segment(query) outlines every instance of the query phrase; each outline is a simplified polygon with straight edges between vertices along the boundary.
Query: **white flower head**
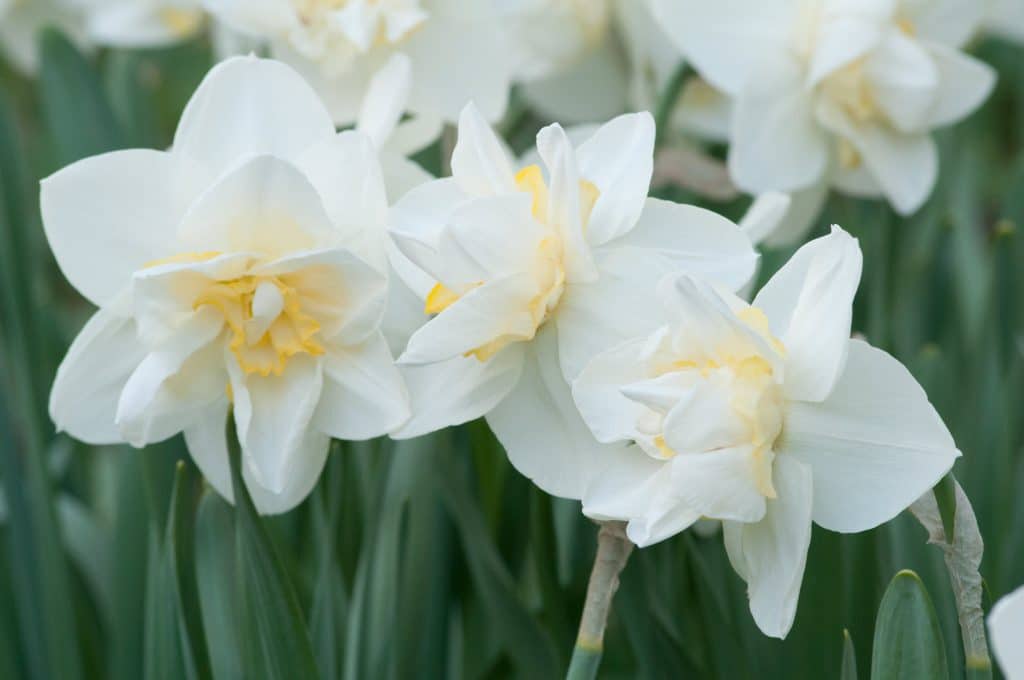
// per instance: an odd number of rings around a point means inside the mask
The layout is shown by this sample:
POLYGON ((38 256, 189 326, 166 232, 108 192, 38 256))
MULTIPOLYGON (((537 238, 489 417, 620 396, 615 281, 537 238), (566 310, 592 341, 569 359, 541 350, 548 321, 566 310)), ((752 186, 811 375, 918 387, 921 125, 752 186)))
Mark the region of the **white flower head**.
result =
POLYGON ((984 20, 983 27, 987 32, 1018 44, 1024 45, 1024 4, 1018 0, 987 0, 989 8, 984 20))
POLYGON ((234 0, 203 0, 210 11, 233 28, 269 42, 273 55, 299 69, 325 100, 338 124, 353 123, 373 74, 396 52, 409 55, 412 73, 409 101, 410 109, 455 121, 460 109, 471 99, 477 101, 490 120, 498 119, 506 108, 509 84, 508 59, 493 10, 487 2, 460 2, 456 0, 234 0))
POLYGON ((0 50, 17 70, 26 74, 33 74, 38 67, 38 51, 37 38, 40 31, 48 26, 61 30, 72 42, 81 47, 88 45, 88 39, 80 12, 66 0, 0 0, 0 50))
POLYGON ((1024 638, 1024 586, 1015 591, 999 600, 992 609, 988 619, 988 624, 993 654, 1007 680, 1024 680, 1024 647, 1020 644, 1024 638))
POLYGON ((485 415, 516 467, 555 496, 580 497, 597 445, 578 418, 566 381, 579 371, 591 354, 617 343, 653 318, 653 287, 664 274, 682 269, 709 276, 735 289, 747 281, 757 258, 748 240, 734 223, 703 209, 646 198, 652 170, 654 124, 649 113, 623 115, 606 124, 576 148, 558 124, 543 129, 536 138, 541 163, 515 170, 510 155, 473 105, 462 113, 450 177, 411 190, 392 208, 391 227, 398 246, 435 285, 413 284, 425 299, 425 312, 436 315, 413 335, 402 358, 416 414, 401 434, 410 436, 485 415))
POLYGON ((930 131, 963 119, 987 98, 996 80, 993 69, 957 50, 977 30, 983 5, 975 0, 924 2, 917 0, 787 0, 708 3, 697 0, 655 0, 655 6, 680 48, 708 82, 734 99, 730 139, 729 167, 739 186, 754 193, 771 189, 793 191, 824 183, 856 196, 885 196, 900 214, 911 214, 924 202, 935 184, 939 159, 930 131))
POLYGON ((99 309, 77 337, 58 371, 50 401, 50 414, 59 428, 91 444, 126 442, 139 447, 183 432, 191 455, 215 488, 227 498, 232 498, 224 429, 229 408, 233 410, 243 454, 243 475, 259 510, 280 513, 299 503, 314 485, 324 464, 330 437, 363 440, 399 427, 409 416, 404 387, 379 327, 387 299, 386 200, 375 148, 367 137, 354 131, 336 133, 330 116, 301 76, 280 63, 248 57, 225 61, 210 72, 186 108, 170 151, 126 150, 89 158, 68 167, 42 182, 41 202, 46 236, 67 279, 99 309))
POLYGON ((659 287, 665 325, 595 356, 573 384, 573 393, 583 417, 598 440, 606 444, 633 442, 628 448, 613 449, 583 498, 584 512, 595 518, 628 520, 628 536, 641 547, 684 530, 700 517, 723 520, 726 545, 734 569, 748 582, 753 617, 766 634, 783 638, 793 622, 813 522, 833 531, 864 531, 894 517, 935 484, 950 468, 959 453, 944 424, 907 370, 888 354, 850 337, 851 308, 861 271, 861 254, 856 240, 835 226, 831 234, 807 244, 764 286, 750 305, 720 288, 685 275, 667 277, 659 287))

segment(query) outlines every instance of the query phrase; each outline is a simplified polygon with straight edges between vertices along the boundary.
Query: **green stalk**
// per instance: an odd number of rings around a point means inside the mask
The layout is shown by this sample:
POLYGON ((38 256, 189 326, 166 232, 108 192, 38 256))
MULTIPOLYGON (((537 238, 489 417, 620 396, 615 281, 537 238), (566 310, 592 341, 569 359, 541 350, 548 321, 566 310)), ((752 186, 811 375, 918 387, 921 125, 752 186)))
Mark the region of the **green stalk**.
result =
POLYGON ((619 585, 619 575, 625 566, 634 546, 625 533, 625 522, 601 522, 598 534, 598 548, 589 582, 578 634, 566 680, 591 680, 596 677, 603 653, 603 639, 612 600, 619 585))
POLYGON ((665 134, 667 133, 671 115, 682 91, 688 70, 685 62, 681 62, 673 73, 659 99, 654 116, 656 127, 656 147, 662 146, 665 134))

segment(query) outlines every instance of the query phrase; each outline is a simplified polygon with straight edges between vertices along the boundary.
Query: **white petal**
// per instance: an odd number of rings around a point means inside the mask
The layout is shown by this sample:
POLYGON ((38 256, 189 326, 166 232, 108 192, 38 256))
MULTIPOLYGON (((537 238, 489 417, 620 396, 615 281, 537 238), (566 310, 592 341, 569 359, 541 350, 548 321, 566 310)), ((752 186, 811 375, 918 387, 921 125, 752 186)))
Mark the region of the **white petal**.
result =
POLYGON ((381 269, 385 268, 385 256, 388 203, 383 174, 375 148, 366 135, 351 131, 345 131, 311 147, 294 161, 296 166, 317 191, 338 238, 361 257, 381 269))
POLYGON ((936 127, 951 124, 963 119, 984 103, 988 98, 995 86, 997 75, 994 69, 986 63, 948 47, 933 44, 926 47, 934 60, 939 72, 939 88, 937 98, 929 115, 929 126, 936 127))
POLYGON ((321 361, 306 355, 297 355, 290 358, 282 374, 263 376, 256 374, 242 376, 234 362, 229 362, 235 416, 245 464, 255 482, 264 489, 275 494, 283 493, 293 481, 293 472, 300 463, 299 458, 308 437, 312 418, 320 398, 323 380, 321 361))
POLYGON ((189 250, 234 252, 243 251, 276 255, 333 244, 338 234, 327 215, 318 192, 294 165, 273 156, 256 156, 232 171, 211 187, 195 202, 183 219, 179 232, 181 240, 190 246, 189 250))
POLYGON ((211 173, 220 174, 246 155, 269 154, 284 158, 293 158, 316 142, 328 139, 335 134, 334 125, 319 97, 299 74, 280 62, 248 56, 229 59, 215 66, 207 75, 189 102, 183 114, 174 139, 174 152, 184 154, 201 163, 211 173))
POLYGON ((389 150, 383 150, 379 157, 388 200, 391 203, 395 203, 410 190, 434 179, 432 175, 415 162, 389 150))
POLYGON ((258 481, 255 469, 250 464, 243 467, 243 478, 258 512, 265 515, 281 514, 292 509, 301 503, 313 490, 325 465, 330 445, 329 437, 314 430, 307 430, 293 452, 293 461, 289 475, 284 487, 277 493, 265 487, 258 481))
POLYGON ((224 326, 223 318, 217 310, 207 307, 197 312, 180 326, 175 336, 162 346, 149 353, 132 374, 121 393, 115 420, 125 441, 136 447, 164 440, 183 430, 208 406, 223 396, 228 380, 222 361, 223 349, 213 342, 224 326))
POLYGON ((806 401, 820 401, 828 395, 843 368, 851 325, 853 300, 859 285, 862 266, 862 256, 857 240, 837 226, 833 226, 832 232, 803 246, 772 278, 755 297, 753 305, 765 312, 774 333, 786 347, 785 390, 788 398, 806 401))
POLYGON ((428 273, 435 281, 442 274, 461 276, 461 274, 451 272, 451 262, 446 262, 439 252, 439 245, 451 214, 471 197, 459 187, 454 178, 449 177, 428 182, 410 190, 389 210, 389 230, 399 250, 418 267, 428 273))
POLYGON ((414 333, 405 352, 398 360, 404 364, 420 364, 446 360, 465 354, 491 341, 507 335, 526 340, 533 336, 535 324, 529 308, 530 301, 536 293, 535 283, 531 275, 519 274, 489 282, 468 292, 414 333))
POLYGON ((811 471, 801 463, 781 455, 775 459, 774 482, 779 497, 768 501, 764 518, 756 524, 723 522, 725 543, 730 561, 739 575, 747 582, 751 613, 761 631, 771 637, 784 638, 791 628, 796 611, 811 535, 811 515, 812 497, 820 493, 812 487, 811 471))
POLYGON ((190 38, 202 28, 203 13, 199 8, 173 7, 164 8, 122 3, 91 8, 86 17, 86 22, 90 36, 99 45, 130 48, 162 47, 190 38), (180 24, 166 20, 162 12, 168 9, 175 9, 182 13, 180 24))
POLYGON ((963 46, 975 35, 985 14, 989 2, 966 2, 962 0, 943 0, 909 1, 904 0, 900 3, 901 9, 907 16, 917 36, 928 41, 940 43, 954 48, 963 46))
POLYGON ((934 61, 921 43, 907 36, 896 28, 892 28, 887 36, 866 60, 863 72, 876 102, 885 118, 898 130, 909 133, 927 131, 930 114, 934 107, 940 74, 934 61))
POLYGON ((884 352, 857 340, 851 340, 846 367, 829 396, 821 403, 790 403, 782 439, 776 445, 780 458, 791 456, 808 465, 814 474, 814 520, 823 527, 837 531, 852 532, 870 529, 894 517, 935 484, 948 472, 959 453, 949 432, 917 383, 902 364, 884 352))
POLYGON ((756 245, 769 238, 779 229, 790 209, 792 200, 790 195, 778 192, 766 192, 757 196, 739 223, 740 230, 745 234, 752 244, 756 245))
POLYGON ((672 484, 681 502, 701 516, 716 519, 743 522, 758 522, 764 517, 766 510, 766 499, 761 493, 754 474, 753 453, 750 446, 720 449, 703 453, 677 455, 670 462, 672 484))
MULTIPOLYGON (((678 456, 679 460, 696 458, 705 459, 729 448, 735 447, 749 440, 749 426, 736 416, 733 404, 735 387, 728 372, 714 372, 694 386, 686 388, 691 376, 668 373, 661 379, 682 378, 682 390, 677 395, 664 420, 663 429, 665 441, 669 448, 684 455, 678 456)), ((718 469, 715 464, 706 461, 693 466, 705 465, 707 470, 718 469)), ((702 508, 695 508, 707 516, 713 516, 702 508)), ((735 460, 741 456, 737 453, 729 456, 735 460)), ((641 385, 633 385, 630 389, 635 389, 641 385)), ((737 470, 741 464, 736 463, 737 470)))
POLYGON ((790 191, 807 187, 821 178, 826 170, 829 156, 826 133, 815 119, 813 92, 804 85, 802 68, 794 59, 765 59, 748 84, 736 97, 732 125, 732 143, 728 158, 730 172, 738 185, 752 194, 770 190, 790 191))
POLYGON ((591 245, 597 246, 623 235, 635 226, 645 205, 653 169, 653 157, 655 130, 653 118, 648 112, 623 115, 602 126, 595 134, 577 149, 576 154, 581 177, 597 186, 600 193, 592 209, 586 228, 586 238, 591 245))
POLYGON ((42 181, 40 197, 43 223, 49 244, 63 273, 75 288, 97 306, 105 305, 128 284, 130 274, 146 263, 176 253, 176 226, 198 190, 191 165, 166 153, 147 150, 126 150, 91 157, 71 165, 42 181))
POLYGON ((226 442, 226 427, 229 404, 225 393, 220 401, 209 405, 184 431, 186 445, 193 460, 205 478, 222 497, 231 503, 234 503, 231 473, 226 442))
POLYGON ((508 102, 510 66, 502 34, 488 3, 432 2, 430 18, 408 36, 403 49, 409 54, 413 68, 410 108, 416 111, 436 114, 454 122, 466 102, 473 101, 487 120, 496 121, 504 114, 508 102))
POLYGON ((938 154, 934 141, 927 133, 903 134, 888 126, 873 122, 856 124, 843 111, 826 101, 821 101, 816 114, 825 125, 850 142, 861 156, 868 170, 874 175, 891 204, 902 215, 912 214, 923 204, 934 187, 938 172, 938 154))
POLYGON ((546 212, 547 223, 560 233, 564 247, 563 260, 568 283, 592 281, 597 275, 590 249, 585 236, 581 219, 580 175, 575 152, 565 131, 556 123, 541 129, 537 135, 537 149, 548 170, 549 178, 549 202, 546 212))
POLYGON ((428 147, 440 136, 445 122, 437 116, 421 113, 408 117, 399 123, 392 132, 383 149, 405 156, 411 155, 428 147))
POLYGON ((994 655, 1001 669, 1009 680, 1019 680, 1024 678, 1024 646, 1020 645, 1024 637, 1024 586, 997 601, 988 618, 988 626, 994 655))
POLYGON ((135 325, 132 320, 109 309, 101 309, 93 315, 78 334, 57 370, 49 401, 49 413, 58 430, 67 432, 77 439, 90 444, 112 444, 124 441, 115 423, 118 400, 126 382, 146 354, 145 349, 137 339, 135 325))
POLYGON ((829 183, 823 179, 804 189, 792 193, 790 207, 776 230, 766 236, 763 244, 771 248, 791 245, 800 241, 815 225, 820 215, 829 191, 829 183))
POLYGON ((518 382, 523 368, 525 343, 515 343, 483 363, 474 357, 457 357, 441 362, 416 366, 408 365, 400 366, 408 391, 411 402, 412 418, 392 436, 403 439, 415 437, 450 426, 459 425, 486 415, 505 398, 518 382))
POLYGON ((459 186, 465 193, 475 196, 487 196, 517 191, 510 159, 501 141, 475 105, 471 102, 462 111, 459 118, 458 137, 451 159, 452 174, 459 186))
POLYGON ((410 85, 410 61, 407 55, 398 53, 393 55, 374 75, 362 103, 358 120, 356 130, 368 135, 378 149, 382 148, 399 122, 406 107, 410 85))
POLYGON ((635 446, 609 448, 599 462, 600 470, 594 474, 583 498, 583 511, 585 515, 597 520, 628 520, 650 514, 653 502, 671 482, 669 468, 666 462, 652 458, 635 446))
POLYGON ((383 335, 379 332, 360 345, 341 348, 330 348, 324 360, 324 378, 321 397, 312 421, 316 428, 334 438, 349 440, 363 440, 384 435, 401 426, 410 416, 409 401, 406 389, 383 335))
POLYGON ((808 85, 816 85, 824 78, 866 54, 876 46, 882 38, 883 31, 892 13, 892 0, 868 1, 860 0, 860 2, 836 8, 826 7, 817 29, 813 52, 810 57, 808 85))
POLYGON ((624 396, 621 387, 645 379, 641 353, 647 342, 646 337, 627 341, 598 354, 587 364, 572 384, 573 397, 582 417, 598 441, 605 443, 635 439, 638 419, 649 410, 643 405, 624 396))
POLYGON ((774 4, 771 11, 765 11, 763 3, 756 0, 737 0, 714 3, 703 0, 653 0, 652 5, 656 16, 682 53, 692 61, 701 75, 718 89, 735 95, 744 85, 752 69, 767 56, 787 49, 787 43, 801 7, 799 0, 783 0, 774 4))
POLYGON ((480 198, 463 203, 450 215, 446 237, 451 240, 449 245, 443 237, 440 251, 447 254, 446 267, 451 273, 441 271, 437 279, 450 285, 464 284, 532 270, 535 266, 541 241, 547 234, 532 216, 531 208, 532 200, 528 194, 521 192, 505 195, 480 198), (458 279, 453 276, 463 272, 471 272, 468 279, 458 279), (462 260, 464 264, 456 265, 454 259, 462 260))
POLYGON ((549 494, 566 498, 581 499, 592 474, 609 446, 598 443, 587 429, 573 403, 569 386, 559 370, 555 332, 551 326, 543 328, 528 348, 521 378, 510 394, 486 416, 488 423, 508 454, 513 466, 549 494))

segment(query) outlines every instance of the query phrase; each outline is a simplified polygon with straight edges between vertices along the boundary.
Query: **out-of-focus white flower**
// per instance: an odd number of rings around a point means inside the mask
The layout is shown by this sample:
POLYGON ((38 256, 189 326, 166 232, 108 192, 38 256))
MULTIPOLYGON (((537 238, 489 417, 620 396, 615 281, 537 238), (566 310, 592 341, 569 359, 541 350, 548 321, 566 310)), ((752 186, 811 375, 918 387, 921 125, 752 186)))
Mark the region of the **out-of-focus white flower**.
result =
POLYGON ((394 202, 409 189, 434 178, 408 157, 432 143, 440 134, 443 124, 441 118, 428 114, 420 114, 403 121, 402 116, 406 110, 411 84, 411 61, 405 54, 395 54, 372 78, 361 106, 355 128, 369 137, 378 151, 390 202, 394 202))
POLYGON ((993 608, 988 619, 988 625, 993 653, 1007 680, 1024 680, 1024 628, 1024 586, 999 600, 993 608))
POLYGON ((654 109, 663 88, 680 62, 679 53, 652 19, 646 0, 492 0, 501 14, 513 57, 513 77, 523 84, 522 91, 532 107, 550 118, 569 123, 603 121, 629 110, 654 109))
POLYGON ((655 131, 648 113, 623 115, 603 126, 576 148, 559 125, 548 126, 537 135, 538 151, 546 169, 534 164, 516 171, 508 153, 474 106, 463 111, 452 162, 453 177, 434 181, 409 191, 392 209, 390 224, 398 246, 435 284, 425 295, 425 312, 436 315, 413 335, 402 357, 415 415, 399 436, 411 436, 485 415, 517 469, 554 495, 579 498, 600 448, 590 436, 574 408, 566 379, 575 376, 591 355, 620 341, 634 328, 654 318, 652 289, 663 274, 680 270, 701 273, 735 289, 747 282, 756 258, 749 241, 733 223, 707 210, 647 198, 655 131), (633 322, 620 321, 624 312, 633 322))
POLYGON ((956 0, 940 3, 911 0, 826 0, 708 3, 697 0, 655 0, 655 7, 678 46, 711 85, 733 97, 734 108, 730 130, 730 170, 739 186, 752 193, 773 189, 793 192, 825 183, 858 197, 884 195, 901 215, 915 211, 932 191, 937 173, 937 151, 929 131, 962 119, 987 99, 996 78, 991 68, 957 50, 977 28, 982 4, 972 0, 956 0))
POLYGON ((85 29, 91 40, 100 45, 133 48, 166 46, 192 37, 204 29, 206 13, 201 6, 201 0, 63 0, 67 5, 75 7, 81 14, 85 29))
POLYGON ((989 0, 989 10, 983 22, 983 28, 989 33, 1020 44, 1024 44, 1024 3, 1019 0, 989 0))
POLYGON ((34 73, 38 67, 37 40, 38 34, 43 28, 52 27, 59 29, 75 43, 81 46, 86 44, 86 35, 80 14, 64 0, 0 0, 0 50, 19 71, 28 74, 34 73))
POLYGON ((503 115, 507 102, 509 83, 508 54, 493 10, 487 2, 462 2, 458 0, 241 0, 203 0, 211 12, 237 30, 269 41, 273 55, 301 71, 327 103, 337 124, 355 122, 366 91, 375 72, 396 52, 409 55, 412 73, 408 108, 454 121, 462 107, 473 99, 490 121, 503 115))
POLYGON ((330 437, 364 440, 398 428, 409 416, 406 392, 379 327, 387 295, 386 225, 387 205, 375 148, 366 136, 353 130, 338 134, 323 104, 298 74, 280 63, 248 57, 228 60, 212 70, 185 109, 171 151, 132 150, 113 152, 73 164, 42 182, 41 205, 47 238, 67 279, 99 309, 79 334, 58 371, 50 401, 50 414, 59 428, 88 443, 128 442, 138 447, 182 432, 196 463, 220 494, 232 498, 224 429, 229 408, 233 409, 243 453, 243 476, 258 508, 265 513, 283 512, 300 502, 314 485, 325 462, 330 437))
MULTIPOLYGON (((850 337, 851 308, 861 271, 861 254, 855 239, 835 226, 832 234, 808 243, 769 281, 750 305, 724 290, 685 275, 668 277, 658 286, 665 325, 595 356, 573 384, 573 394, 585 421, 601 443, 632 443, 606 452, 605 466, 583 496, 584 512, 594 518, 628 520, 628 536, 641 547, 665 539, 704 517, 723 520, 726 546, 734 568, 748 582, 751 612, 765 634, 783 638, 790 628, 796 608, 813 521, 831 531, 863 531, 895 517, 948 472, 959 452, 945 426, 908 370, 888 354, 850 337)), ((622 314, 620 326, 633 326, 632 314, 622 314)))

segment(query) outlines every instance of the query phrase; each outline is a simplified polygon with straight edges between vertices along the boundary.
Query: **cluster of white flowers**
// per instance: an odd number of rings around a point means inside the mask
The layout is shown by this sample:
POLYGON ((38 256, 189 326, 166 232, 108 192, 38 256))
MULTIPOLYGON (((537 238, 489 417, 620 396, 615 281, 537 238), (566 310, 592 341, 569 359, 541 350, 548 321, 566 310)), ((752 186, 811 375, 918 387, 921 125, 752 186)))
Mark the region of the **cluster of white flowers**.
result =
MULTIPOLYGON (((991 69, 958 50, 980 23, 974 0, 937 4, 907 0, 754 1, 510 0, 475 3, 442 0, 206 0, 205 8, 234 30, 264 40, 275 60, 236 56, 213 68, 187 106, 169 151, 125 150, 79 161, 42 182, 41 203, 46 235, 64 275, 99 310, 77 337, 57 374, 49 409, 58 427, 87 442, 145 445, 182 433, 196 463, 219 493, 232 498, 224 424, 233 412, 246 485, 262 513, 285 512, 306 498, 324 466, 330 439, 408 438, 484 416, 517 469, 550 494, 580 500, 588 517, 627 522, 629 539, 642 547, 672 537, 703 517, 722 521, 729 560, 749 586, 751 613, 765 634, 784 638, 793 622, 813 523, 841 533, 867 530, 894 517, 947 474, 960 452, 920 386, 894 357, 850 337, 853 299, 862 273, 859 243, 840 228, 803 246, 749 303, 741 298, 757 267, 756 243, 769 233, 801 236, 782 191, 822 197, 828 185, 859 195, 884 195, 900 213, 914 211, 930 193, 938 165, 930 130, 961 119, 980 105, 994 85, 991 69), (704 128, 728 131, 730 171, 740 187, 761 195, 740 225, 702 208, 648 197, 657 135, 651 114, 622 111, 652 107, 685 56, 702 76, 681 98, 705 101, 690 112, 718 111, 704 128), (610 119, 598 128, 543 127, 532 152, 517 160, 490 125, 504 114, 513 81, 537 110, 570 123, 610 119), (433 178, 408 157, 437 138, 445 121, 458 124, 449 177, 433 178)), ((65 0, 89 16, 85 34, 109 44, 157 44, 198 30, 204 20, 197 3, 65 0)), ((4 21, 37 8, 6 0, 4 21)))

